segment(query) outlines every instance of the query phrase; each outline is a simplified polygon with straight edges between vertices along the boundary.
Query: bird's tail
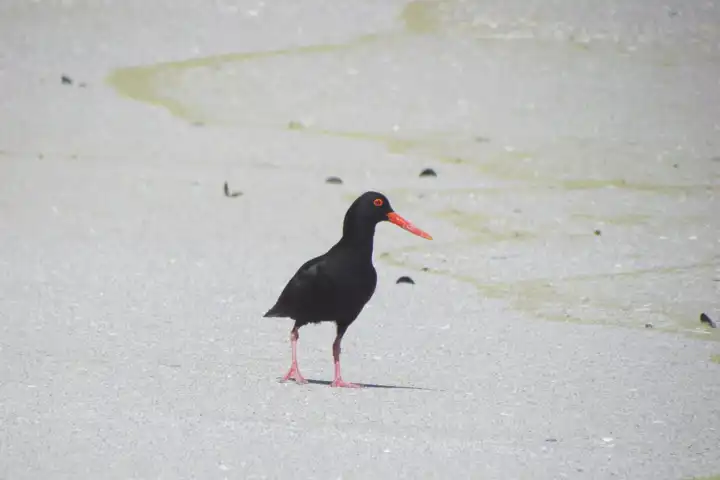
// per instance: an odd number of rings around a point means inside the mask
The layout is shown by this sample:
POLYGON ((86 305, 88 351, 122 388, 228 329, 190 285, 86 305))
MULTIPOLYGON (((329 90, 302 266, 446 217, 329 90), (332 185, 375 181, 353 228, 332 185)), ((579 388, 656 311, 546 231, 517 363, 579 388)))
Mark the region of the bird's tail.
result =
POLYGON ((282 312, 280 312, 276 305, 275 305, 263 315, 264 318, 273 317, 282 317, 284 316, 282 312))

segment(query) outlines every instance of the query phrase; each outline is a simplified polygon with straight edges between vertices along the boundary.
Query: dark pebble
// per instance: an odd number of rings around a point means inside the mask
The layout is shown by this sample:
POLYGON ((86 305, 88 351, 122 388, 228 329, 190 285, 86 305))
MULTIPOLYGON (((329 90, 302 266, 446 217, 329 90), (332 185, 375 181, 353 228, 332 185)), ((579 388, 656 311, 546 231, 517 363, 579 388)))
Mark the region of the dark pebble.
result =
POLYGON ((548 438, 544 441, 551 443, 554 443, 558 441, 556 438, 548 438))
POLYGON ((646 323, 645 326, 645 328, 650 329, 654 328, 653 324, 651 323, 646 323))
POLYGON ((411 284, 415 284, 415 283, 412 278, 411 278, 408 276, 402 276, 397 279, 396 284, 406 283, 411 284))
POLYGON ((437 177, 437 173, 431 168, 427 168, 423 170, 422 171, 419 176, 422 177, 437 177))
POLYGON ((714 320, 712 320, 709 316, 704 313, 701 313, 700 319, 701 323, 703 323, 707 324, 712 328, 717 328, 717 325, 714 320))
POLYGON ((335 176, 331 176, 327 178, 326 177, 325 183, 330 184, 343 184, 343 182, 341 178, 335 176))
POLYGON ((593 231, 596 236, 601 236, 602 234, 601 230, 597 229, 593 231))
POLYGON ((423 267, 422 270, 424 272, 428 272, 430 269, 427 267, 423 267))
POLYGON ((227 181, 224 184, 224 193, 226 197, 230 197, 232 198, 237 197, 243 195, 243 192, 239 191, 230 191, 227 181))
POLYGON ((63 75, 62 74, 61 79, 62 84, 68 85, 72 85, 73 81, 72 80, 69 76, 65 75, 63 75))

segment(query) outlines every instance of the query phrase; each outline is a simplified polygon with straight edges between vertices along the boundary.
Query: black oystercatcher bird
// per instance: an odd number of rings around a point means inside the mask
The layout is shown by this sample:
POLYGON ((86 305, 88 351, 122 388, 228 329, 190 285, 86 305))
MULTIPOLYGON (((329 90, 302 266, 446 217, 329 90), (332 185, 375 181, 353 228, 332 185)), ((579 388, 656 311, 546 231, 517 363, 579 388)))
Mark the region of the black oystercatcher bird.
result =
POLYGON ((290 335, 292 351, 292 364, 283 381, 291 379, 298 383, 308 383, 299 371, 296 351, 300 328, 308 323, 335 322, 337 331, 333 345, 334 373, 333 387, 354 387, 358 386, 342 379, 340 365, 341 340, 347 329, 358 316, 375 291, 377 280, 376 271, 372 262, 373 243, 376 225, 383 221, 389 221, 414 234, 430 240, 431 236, 394 212, 389 201, 383 194, 371 191, 363 194, 352 203, 345 215, 342 238, 326 253, 304 263, 287 284, 275 304, 263 317, 289 317, 296 321, 290 335))

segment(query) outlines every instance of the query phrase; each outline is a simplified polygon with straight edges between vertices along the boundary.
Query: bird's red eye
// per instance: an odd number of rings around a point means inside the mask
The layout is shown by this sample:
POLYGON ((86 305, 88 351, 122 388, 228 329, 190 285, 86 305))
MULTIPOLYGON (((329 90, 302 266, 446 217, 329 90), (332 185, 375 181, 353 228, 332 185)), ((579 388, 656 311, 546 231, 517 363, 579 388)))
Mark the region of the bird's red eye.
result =
POLYGON ((383 205, 383 200, 379 198, 376 198, 373 203, 377 207, 379 207, 383 205))

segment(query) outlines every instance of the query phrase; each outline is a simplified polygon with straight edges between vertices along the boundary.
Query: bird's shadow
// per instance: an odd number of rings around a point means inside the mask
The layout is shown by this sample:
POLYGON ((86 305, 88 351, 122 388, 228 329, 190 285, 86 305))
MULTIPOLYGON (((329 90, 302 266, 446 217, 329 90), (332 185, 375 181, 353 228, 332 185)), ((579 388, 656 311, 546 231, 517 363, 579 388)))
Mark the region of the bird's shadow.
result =
MULTIPOLYGON (((352 382, 356 385, 361 388, 376 389, 401 389, 408 390, 429 391, 433 391, 438 392, 443 390, 422 387, 418 387, 394 385, 370 384, 366 383, 352 382)), ((330 386, 332 382, 324 380, 307 379, 307 385, 319 385, 330 386)), ((283 381, 282 377, 278 377, 278 383, 296 383, 293 381, 283 381)))

